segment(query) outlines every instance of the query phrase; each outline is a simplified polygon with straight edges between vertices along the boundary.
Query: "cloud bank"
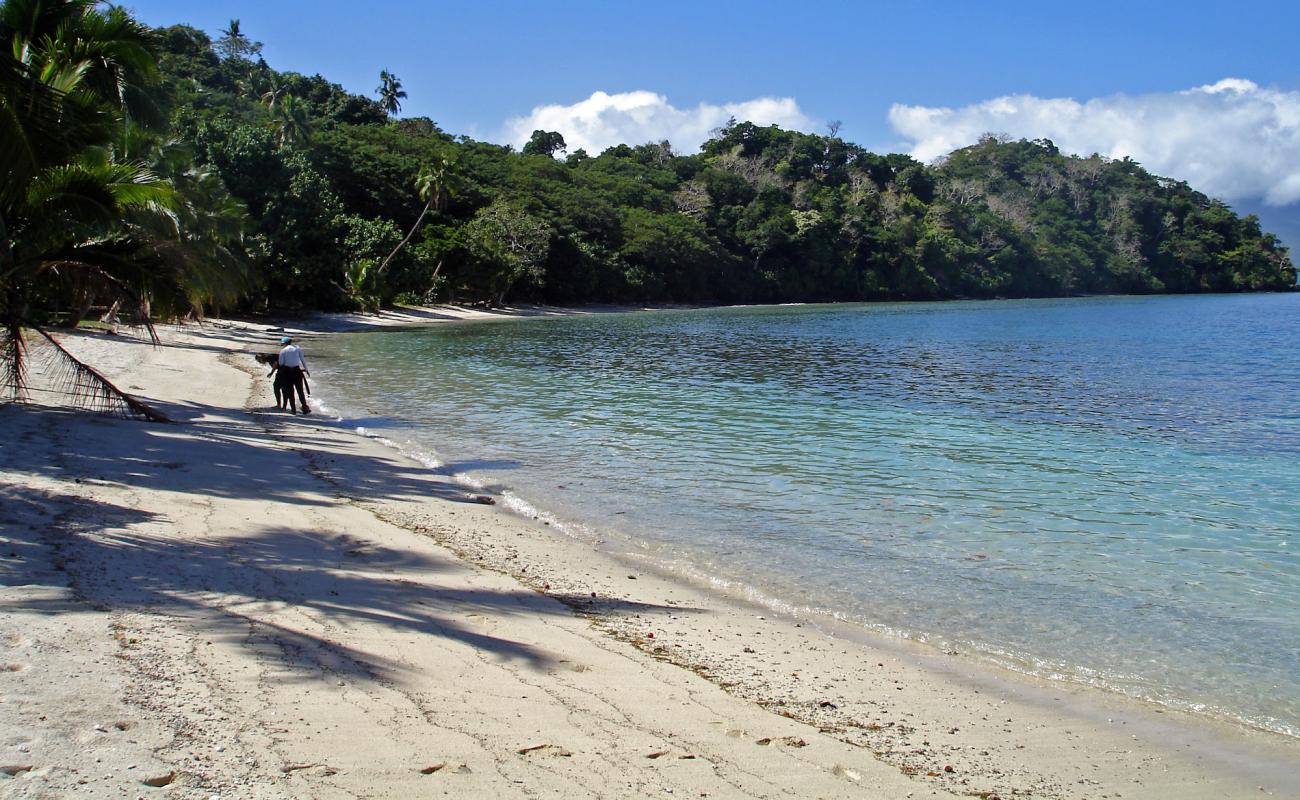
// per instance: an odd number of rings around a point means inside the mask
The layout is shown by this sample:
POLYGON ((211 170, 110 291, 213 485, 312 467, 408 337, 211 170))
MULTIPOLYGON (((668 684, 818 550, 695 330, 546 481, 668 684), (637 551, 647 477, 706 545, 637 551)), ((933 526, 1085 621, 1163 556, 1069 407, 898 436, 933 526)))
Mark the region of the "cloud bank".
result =
POLYGON ((536 107, 526 116, 511 118, 505 123, 500 140, 519 147, 526 143, 534 130, 557 131, 563 136, 570 153, 581 148, 594 155, 611 146, 624 143, 633 145, 668 140, 679 152, 695 152, 708 137, 710 131, 723 125, 733 116, 738 120, 808 131, 816 124, 801 111, 793 98, 764 97, 742 102, 717 105, 702 103, 694 108, 680 109, 669 103, 666 97, 649 91, 636 91, 612 94, 598 91, 586 99, 571 105, 548 105, 536 107))
POLYGON ((1095 152, 1111 158, 1131 157, 1153 173, 1188 181, 1196 189, 1227 200, 1262 198, 1268 205, 1286 205, 1300 201, 1300 92, 1264 88, 1249 80, 1230 78, 1211 84, 1169 94, 1117 95, 1080 102, 1070 98, 1042 98, 1026 95, 1006 96, 955 109, 894 104, 888 118, 894 129, 908 141, 911 154, 924 162, 975 142, 984 133, 1005 133, 1017 138, 1049 138, 1064 151, 1085 155, 1095 152))

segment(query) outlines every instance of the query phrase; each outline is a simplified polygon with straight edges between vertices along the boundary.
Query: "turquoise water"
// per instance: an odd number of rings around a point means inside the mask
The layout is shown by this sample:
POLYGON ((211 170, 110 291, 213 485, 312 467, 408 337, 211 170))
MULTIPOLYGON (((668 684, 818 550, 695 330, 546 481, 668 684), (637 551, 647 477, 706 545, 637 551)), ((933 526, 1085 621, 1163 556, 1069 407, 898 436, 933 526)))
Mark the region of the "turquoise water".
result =
POLYGON ((452 324, 410 331, 351 334, 320 343, 313 352, 317 389, 343 417, 466 479, 505 491, 516 508, 545 515, 577 534, 610 537, 678 568, 740 586, 778 606, 829 615, 1042 675, 1087 683, 1300 736, 1300 410, 1300 294, 739 308, 452 324))

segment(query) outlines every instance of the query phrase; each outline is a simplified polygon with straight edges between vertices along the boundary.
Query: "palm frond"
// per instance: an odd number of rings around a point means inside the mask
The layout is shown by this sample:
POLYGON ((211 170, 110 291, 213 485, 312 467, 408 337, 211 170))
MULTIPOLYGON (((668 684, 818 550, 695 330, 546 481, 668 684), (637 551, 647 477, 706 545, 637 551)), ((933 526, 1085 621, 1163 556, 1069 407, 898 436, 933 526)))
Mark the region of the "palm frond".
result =
POLYGON ((0 329, 0 396, 18 400, 24 399, 27 384, 26 367, 26 346, 21 326, 16 317, 5 320, 3 329, 0 329))
POLYGON ((119 220, 124 212, 132 209, 161 210, 170 208, 175 201, 175 193, 169 185, 155 176, 145 165, 138 163, 120 163, 104 160, 94 149, 88 149, 79 160, 47 168, 32 178, 27 188, 26 206, 39 210, 45 219, 55 223, 63 215, 83 223, 106 224, 119 220))
POLYGON ((49 353, 50 369, 57 387, 72 398, 73 403, 79 407, 106 413, 114 413, 129 417, 134 416, 157 422, 172 422, 167 416, 121 390, 94 368, 76 358, 53 336, 42 328, 34 328, 51 346, 49 353))

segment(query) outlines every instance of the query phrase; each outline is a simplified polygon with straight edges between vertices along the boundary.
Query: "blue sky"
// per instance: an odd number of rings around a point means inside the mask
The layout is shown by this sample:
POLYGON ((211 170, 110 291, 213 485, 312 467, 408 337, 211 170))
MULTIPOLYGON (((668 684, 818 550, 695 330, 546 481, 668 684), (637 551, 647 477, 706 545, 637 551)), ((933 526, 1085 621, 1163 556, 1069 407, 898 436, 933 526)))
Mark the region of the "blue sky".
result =
POLYGON ((1300 89, 1300 2, 1086 2, 1082 3, 866 2, 566 2, 562 3, 339 1, 335 0, 131 0, 125 4, 151 25, 185 21, 213 34, 236 17, 250 36, 265 43, 264 57, 276 68, 323 74, 351 91, 372 93, 380 68, 396 72, 410 95, 403 113, 428 116, 452 132, 494 132, 508 117, 526 114, 536 105, 576 102, 597 91, 647 90, 665 95, 676 107, 744 100, 761 96, 790 96, 814 120, 842 119, 844 137, 877 148, 895 141, 885 115, 892 104, 959 106, 1011 93, 1074 98, 1175 91, 1235 76, 1288 89, 1300 89))
POLYGON ((214 35, 235 17, 249 36, 264 43, 264 57, 277 69, 321 74, 351 91, 373 95, 381 68, 397 73, 409 95, 402 114, 430 117, 450 133, 516 144, 536 126, 562 131, 572 147, 669 138, 680 150, 694 150, 706 131, 731 114, 821 132, 828 120, 842 120, 841 136, 871 149, 908 151, 927 160, 986 131, 1053 138, 1067 150, 1133 156, 1156 172, 1184 179, 1214 195, 1262 207, 1293 206, 1300 198, 1300 2, 907 2, 618 2, 513 3, 488 0, 470 2, 246 0, 130 0, 125 4, 153 26, 185 21, 214 35))

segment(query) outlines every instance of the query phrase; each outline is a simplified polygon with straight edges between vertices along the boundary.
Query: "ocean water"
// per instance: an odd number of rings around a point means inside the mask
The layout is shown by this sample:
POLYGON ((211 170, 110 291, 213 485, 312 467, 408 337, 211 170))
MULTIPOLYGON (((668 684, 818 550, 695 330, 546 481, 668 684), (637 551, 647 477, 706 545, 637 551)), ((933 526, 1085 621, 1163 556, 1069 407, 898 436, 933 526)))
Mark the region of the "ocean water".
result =
POLYGON ((730 585, 782 609, 837 618, 1059 680, 1078 681, 1296 736, 1300 722, 1300 294, 730 308, 470 323, 333 337, 312 349, 315 389, 344 420, 474 484, 502 491, 516 510, 541 515, 575 536, 598 537, 679 570, 730 585))

